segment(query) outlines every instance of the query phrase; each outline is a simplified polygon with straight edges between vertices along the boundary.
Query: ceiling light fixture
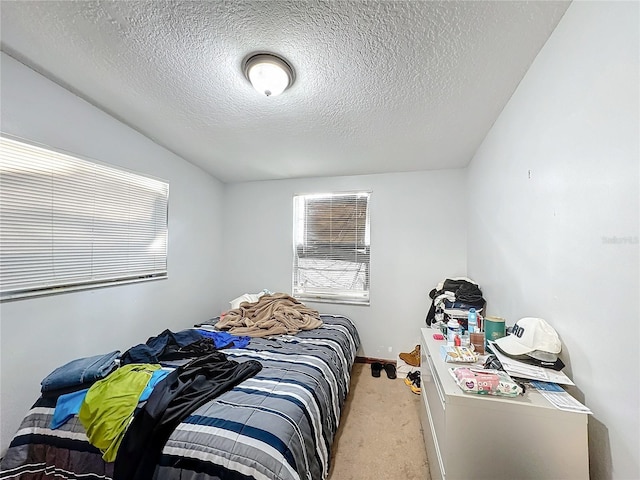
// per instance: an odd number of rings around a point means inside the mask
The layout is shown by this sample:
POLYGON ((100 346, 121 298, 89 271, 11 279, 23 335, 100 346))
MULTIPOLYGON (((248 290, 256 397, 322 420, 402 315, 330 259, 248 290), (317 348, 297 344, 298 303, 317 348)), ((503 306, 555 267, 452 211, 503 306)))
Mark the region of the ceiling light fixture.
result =
POLYGON ((257 91, 267 96, 277 96, 293 84, 295 77, 294 71, 290 64, 282 58, 274 54, 268 53, 259 53, 248 56, 243 63, 243 73, 257 91))

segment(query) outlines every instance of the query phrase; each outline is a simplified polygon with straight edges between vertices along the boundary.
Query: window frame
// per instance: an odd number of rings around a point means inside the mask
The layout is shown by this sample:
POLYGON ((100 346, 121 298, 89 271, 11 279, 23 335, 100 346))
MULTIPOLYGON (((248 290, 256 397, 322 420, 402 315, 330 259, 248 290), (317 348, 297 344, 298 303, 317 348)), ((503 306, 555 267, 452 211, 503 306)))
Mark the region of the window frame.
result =
MULTIPOLYGON (((292 296, 300 300, 314 302, 366 306, 370 306, 371 264, 371 251, 370 230, 371 216, 370 212, 372 191, 368 190, 356 190, 351 191, 293 194, 293 202, 292 276, 292 296), (355 255, 356 260, 360 257, 367 260, 361 262, 355 261, 349 262, 354 264, 361 264, 364 270, 363 290, 349 289, 333 289, 329 286, 325 289, 318 287, 307 290, 296 284, 298 280, 299 261, 303 256, 299 255, 300 248, 311 245, 300 237, 305 235, 306 223, 303 227, 303 232, 299 231, 299 224, 306 221, 306 212, 300 212, 299 207, 296 203, 302 199, 310 199, 328 197, 332 199, 345 196, 366 197, 365 212, 365 224, 363 230, 359 232, 360 226, 356 225, 350 234, 354 236, 353 245, 345 249, 343 244, 338 244, 337 250, 344 249, 343 253, 337 253, 338 257, 342 256, 347 257, 343 260, 349 263, 348 257, 355 255), (358 240, 361 235, 362 241, 360 246, 358 240)), ((318 256, 318 260, 336 261, 336 255, 332 254, 331 258, 318 256)), ((348 269, 339 270, 340 273, 348 272, 348 269)), ((324 248, 331 248, 331 246, 324 245, 324 248)), ((357 203, 353 206, 357 210, 357 203)), ((332 241, 330 245, 336 245, 332 241)))

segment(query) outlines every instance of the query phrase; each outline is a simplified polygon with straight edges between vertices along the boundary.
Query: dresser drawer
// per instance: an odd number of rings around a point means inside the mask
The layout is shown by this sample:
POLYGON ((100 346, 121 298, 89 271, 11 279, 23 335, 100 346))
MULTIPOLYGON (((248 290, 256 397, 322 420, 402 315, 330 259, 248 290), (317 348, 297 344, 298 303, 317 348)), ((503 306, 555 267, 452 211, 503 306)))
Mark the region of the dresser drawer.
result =
POLYGON ((433 365, 433 360, 430 355, 425 355, 421 381, 424 389, 438 443, 444 446, 445 424, 445 415, 446 405, 442 385, 438 375, 433 365))
POLYGON ((444 391, 440 380, 428 350, 422 344, 421 351, 421 380, 422 396, 427 412, 428 426, 423 425, 423 428, 427 427, 430 431, 432 452, 428 450, 430 455, 432 464, 431 471, 432 479, 445 478, 445 465, 443 457, 446 439, 445 436, 445 415, 446 405, 444 391), (432 459, 434 453, 437 458, 432 459), (436 460, 437 462, 437 473, 436 470, 436 460))

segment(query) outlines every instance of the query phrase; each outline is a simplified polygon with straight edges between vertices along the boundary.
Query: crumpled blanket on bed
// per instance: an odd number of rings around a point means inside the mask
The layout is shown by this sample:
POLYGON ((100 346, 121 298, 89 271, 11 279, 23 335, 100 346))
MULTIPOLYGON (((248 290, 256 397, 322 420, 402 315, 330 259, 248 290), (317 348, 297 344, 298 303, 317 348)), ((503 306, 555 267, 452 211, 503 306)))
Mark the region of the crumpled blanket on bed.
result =
POLYGON ((320 327, 322 323, 319 312, 306 306, 289 295, 283 293, 265 294, 254 303, 242 302, 239 308, 231 310, 222 316, 215 326, 219 330, 227 330, 232 334, 241 336, 262 337, 281 334, 295 334, 302 330, 310 330, 320 327))

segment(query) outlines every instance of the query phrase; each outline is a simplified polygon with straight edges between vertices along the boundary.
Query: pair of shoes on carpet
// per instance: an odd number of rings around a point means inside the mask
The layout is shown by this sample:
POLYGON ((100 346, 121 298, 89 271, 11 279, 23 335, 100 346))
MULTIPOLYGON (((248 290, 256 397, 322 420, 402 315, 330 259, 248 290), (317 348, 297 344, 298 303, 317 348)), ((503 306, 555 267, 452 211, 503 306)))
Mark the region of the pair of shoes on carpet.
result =
POLYGON ((387 363, 383 364, 380 362, 375 362, 371 364, 371 370, 372 376, 377 378, 381 376, 381 371, 384 369, 389 379, 394 379, 397 377, 396 373, 396 369, 395 365, 391 363, 387 363))
POLYGON ((421 394, 421 379, 419 371, 414 371, 409 373, 408 373, 404 381, 411 389, 412 392, 416 394, 421 394))
POLYGON ((403 353, 405 352, 399 354, 399 358, 409 365, 416 367, 420 366, 420 345, 416 345, 413 351, 407 353, 403 353))

